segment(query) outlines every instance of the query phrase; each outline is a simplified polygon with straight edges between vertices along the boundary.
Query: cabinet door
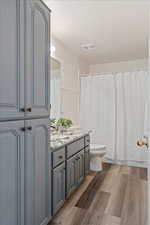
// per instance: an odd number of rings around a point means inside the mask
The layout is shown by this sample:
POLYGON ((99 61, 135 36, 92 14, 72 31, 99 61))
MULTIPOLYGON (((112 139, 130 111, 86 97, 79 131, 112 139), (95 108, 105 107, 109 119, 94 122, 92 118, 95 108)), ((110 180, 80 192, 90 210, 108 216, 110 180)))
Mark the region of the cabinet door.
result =
POLYGON ((24 35, 23 28, 23 1, 15 0, 4 0, 0 2, 0 121, 3 120, 14 119, 20 117, 20 118, 24 117, 24 112, 20 111, 24 106, 24 70, 23 66, 24 60, 23 54, 24 38, 23 33, 24 35))
POLYGON ((46 6, 41 1, 33 0, 25 1, 26 5, 26 36, 25 40, 26 56, 25 64, 26 72, 26 84, 25 88, 26 106, 26 116, 30 117, 45 116, 49 116, 50 94, 49 90, 50 82, 50 70, 49 66, 50 60, 50 12, 46 6))
POLYGON ((88 145, 85 149, 85 174, 86 176, 89 172, 90 168, 90 150, 88 145))
POLYGON ((53 196, 53 215, 56 214, 57 211, 61 208, 64 203, 65 199, 65 163, 63 163, 63 164, 59 166, 53 170, 53 192, 52 190, 53 196))
POLYGON ((25 126, 23 121, 19 121, 15 122, 2 122, 0 125, 0 225, 24 225, 24 132, 20 129, 25 126))
POLYGON ((49 138, 48 119, 37 119, 33 120, 25 121, 26 132, 25 133, 25 225, 45 225, 49 221, 51 214, 51 176, 51 170, 49 148, 49 138))
POLYGON ((83 180, 84 178, 84 173, 85 175, 84 170, 84 159, 85 161, 84 156, 84 150, 82 150, 77 156, 77 182, 79 186, 80 184, 83 180))
POLYGON ((77 183, 76 176, 77 178, 76 162, 77 162, 75 157, 70 158, 72 159, 67 160, 67 197, 69 197, 71 193, 75 190, 77 183))

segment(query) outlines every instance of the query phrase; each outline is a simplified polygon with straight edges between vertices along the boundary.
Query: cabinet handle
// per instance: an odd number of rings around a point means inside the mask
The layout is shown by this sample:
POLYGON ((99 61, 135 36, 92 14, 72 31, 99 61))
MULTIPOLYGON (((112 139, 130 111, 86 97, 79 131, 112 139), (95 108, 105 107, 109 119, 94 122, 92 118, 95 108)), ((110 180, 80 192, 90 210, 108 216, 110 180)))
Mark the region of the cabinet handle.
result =
POLYGON ((32 128, 30 125, 28 128, 27 126, 27 130, 30 130, 31 132, 32 128))
POLYGON ((21 107, 20 112, 31 112, 32 110, 32 108, 26 108, 28 109, 22 108, 21 107))
POLYGON ((22 126, 21 131, 25 132, 27 130, 25 129, 27 128, 23 127, 22 126))
POLYGON ((63 156, 59 156, 59 159, 63 159, 63 156))
POLYGON ((32 108, 27 108, 26 110, 27 112, 31 112, 32 110, 32 108))
POLYGON ((21 108, 20 111, 21 112, 25 112, 25 108, 21 108))
POLYGON ((21 131, 25 132, 27 130, 32 130, 32 127, 30 126, 28 127, 23 127, 22 126, 21 131))

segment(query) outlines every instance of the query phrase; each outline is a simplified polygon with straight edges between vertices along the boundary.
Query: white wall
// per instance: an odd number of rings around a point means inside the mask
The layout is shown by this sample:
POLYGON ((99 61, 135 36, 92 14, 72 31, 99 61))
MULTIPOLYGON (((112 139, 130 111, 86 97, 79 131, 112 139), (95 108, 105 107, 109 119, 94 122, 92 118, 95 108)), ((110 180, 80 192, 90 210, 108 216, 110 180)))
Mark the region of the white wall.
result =
POLYGON ((81 73, 87 73, 89 72, 88 68, 88 64, 84 62, 84 61, 80 59, 58 40, 57 39, 53 37, 51 43, 55 46, 56 50, 52 55, 52 57, 53 57, 59 61, 60 61, 61 65, 62 73, 62 86, 61 90, 62 100, 62 116, 68 118, 72 119, 75 124, 77 124, 79 120, 79 110, 80 90, 80 80, 79 78, 81 73))
POLYGON ((90 65, 89 70, 91 75, 92 74, 100 72, 122 72, 133 71, 139 69, 147 69, 148 67, 148 59, 138 59, 136 60, 128 61, 112 63, 98 64, 94 65, 90 65))

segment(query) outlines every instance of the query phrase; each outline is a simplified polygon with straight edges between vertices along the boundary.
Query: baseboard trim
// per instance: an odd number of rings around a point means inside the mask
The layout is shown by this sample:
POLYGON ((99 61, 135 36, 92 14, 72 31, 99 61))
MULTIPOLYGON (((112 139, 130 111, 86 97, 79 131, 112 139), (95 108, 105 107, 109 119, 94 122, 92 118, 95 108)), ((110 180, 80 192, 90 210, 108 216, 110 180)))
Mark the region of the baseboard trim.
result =
POLYGON ((106 158, 102 161, 109 163, 121 165, 125 165, 137 167, 148 168, 148 162, 144 161, 141 161, 137 162, 139 161, 125 160, 115 160, 106 158))

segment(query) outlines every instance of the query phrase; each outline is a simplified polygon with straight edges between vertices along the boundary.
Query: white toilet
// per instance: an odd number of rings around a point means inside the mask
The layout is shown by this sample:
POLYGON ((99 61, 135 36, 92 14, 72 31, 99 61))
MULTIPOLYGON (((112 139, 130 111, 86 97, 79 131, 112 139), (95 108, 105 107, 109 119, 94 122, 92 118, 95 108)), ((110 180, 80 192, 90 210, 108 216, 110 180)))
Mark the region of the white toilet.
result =
POLYGON ((93 171, 101 171, 103 169, 102 166, 102 159, 106 153, 106 147, 105 145, 91 144, 90 147, 90 170, 93 171))

